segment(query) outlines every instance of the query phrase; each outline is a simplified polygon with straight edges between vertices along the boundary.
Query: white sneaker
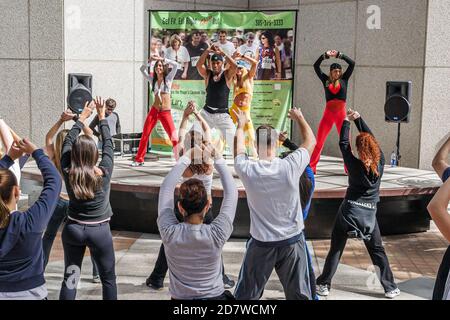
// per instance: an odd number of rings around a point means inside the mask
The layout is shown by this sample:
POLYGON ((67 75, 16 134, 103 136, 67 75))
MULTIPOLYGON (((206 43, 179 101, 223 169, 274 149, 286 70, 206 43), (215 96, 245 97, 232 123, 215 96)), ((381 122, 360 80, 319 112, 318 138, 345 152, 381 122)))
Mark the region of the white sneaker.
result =
POLYGON ((131 165, 129 166, 134 167, 143 166, 144 164, 144 162, 139 162, 133 161, 131 165))
POLYGON ((395 298, 396 296, 400 295, 401 292, 400 289, 396 288, 396 289, 385 293, 385 297, 391 299, 395 298))
POLYGON ((328 296, 329 294, 329 290, 327 285, 318 285, 316 289, 316 291, 317 295, 324 296, 328 296))

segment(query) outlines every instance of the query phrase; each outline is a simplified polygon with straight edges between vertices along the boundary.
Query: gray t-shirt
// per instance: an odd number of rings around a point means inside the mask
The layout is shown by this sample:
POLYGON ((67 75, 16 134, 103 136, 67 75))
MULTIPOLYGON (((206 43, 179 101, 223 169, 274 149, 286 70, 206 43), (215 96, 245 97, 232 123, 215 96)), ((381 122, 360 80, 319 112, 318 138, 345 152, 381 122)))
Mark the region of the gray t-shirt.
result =
POLYGON ((224 290, 222 275, 222 264, 221 259, 222 249, 232 232, 238 197, 237 188, 224 160, 220 159, 215 162, 215 168, 219 173, 224 190, 224 196, 219 214, 210 225, 202 224, 195 225, 183 222, 179 223, 174 212, 174 190, 183 173, 190 163, 190 159, 183 155, 165 178, 160 190, 158 208, 158 226, 165 249, 166 258, 168 262, 170 283, 169 290, 172 298, 182 300, 201 299, 215 297, 223 294, 224 290))
POLYGON ((259 241, 266 242, 280 241, 288 239, 301 233, 304 228, 304 224, 300 200, 299 187, 299 180, 301 175, 310 161, 310 157, 308 151, 303 148, 299 148, 284 159, 276 158, 270 161, 264 160, 249 160, 245 154, 238 155, 235 159, 235 170, 242 182, 246 191, 251 220, 250 227, 250 233, 253 238, 259 241))

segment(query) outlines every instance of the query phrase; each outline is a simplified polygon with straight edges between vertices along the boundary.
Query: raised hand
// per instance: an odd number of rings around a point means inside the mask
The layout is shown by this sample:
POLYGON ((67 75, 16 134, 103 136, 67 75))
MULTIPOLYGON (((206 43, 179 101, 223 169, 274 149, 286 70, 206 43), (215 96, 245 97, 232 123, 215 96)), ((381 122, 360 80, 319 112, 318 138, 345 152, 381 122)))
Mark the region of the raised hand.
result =
POLYGON ((93 100, 89 102, 86 102, 84 108, 79 117, 79 119, 82 123, 84 121, 90 117, 94 109, 95 105, 93 100))
POLYGON ((65 122, 71 120, 75 117, 75 113, 74 115, 70 110, 67 110, 63 112, 60 117, 61 121, 65 122))
POLYGON ((17 145, 22 152, 28 154, 32 154, 37 148, 28 138, 24 138, 18 142, 17 145))
POLYGON ((195 113, 196 109, 195 110, 195 105, 193 101, 189 101, 186 108, 185 109, 183 113, 183 118, 187 118, 193 113, 195 113))
POLYGON ((303 114, 302 113, 300 108, 293 108, 289 110, 288 115, 288 116, 290 119, 298 121, 304 118, 303 114))
POLYGON ((13 160, 15 160, 21 157, 24 153, 21 149, 18 144, 18 141, 14 141, 11 146, 8 152, 8 156, 13 160))
POLYGON ((238 128, 244 128, 244 127, 249 121, 249 120, 246 113, 240 110, 237 110, 237 111, 233 109, 234 114, 235 113, 237 120, 238 124, 238 128))
POLYGON ((236 60, 237 59, 242 58, 243 56, 239 51, 235 51, 232 56, 232 58, 236 60))
POLYGON ((347 117, 349 121, 354 121, 359 118, 360 118, 360 114, 356 111, 353 110, 349 108, 347 112, 347 117))
POLYGON ((165 59, 156 54, 152 54, 150 58, 150 63, 153 59, 153 61, 162 61, 165 59))
POLYGON ((105 119, 106 110, 105 101, 101 99, 103 98, 97 96, 94 101, 95 101, 95 105, 97 112, 99 120, 101 120, 105 119))

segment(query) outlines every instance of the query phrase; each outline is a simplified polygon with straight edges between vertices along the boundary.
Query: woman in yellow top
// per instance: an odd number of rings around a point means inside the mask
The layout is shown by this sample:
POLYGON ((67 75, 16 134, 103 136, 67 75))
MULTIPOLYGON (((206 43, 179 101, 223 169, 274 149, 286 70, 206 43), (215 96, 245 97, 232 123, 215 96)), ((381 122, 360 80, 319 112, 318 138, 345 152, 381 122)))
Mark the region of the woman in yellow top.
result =
POLYGON ((249 136, 249 144, 252 156, 257 156, 257 152, 255 146, 255 131, 251 120, 250 111, 253 92, 254 79, 256 74, 258 61, 246 55, 242 55, 236 51, 233 55, 233 59, 236 59, 237 71, 235 76, 233 79, 233 96, 234 98, 232 106, 229 111, 231 117, 234 123, 237 123, 237 118, 236 114, 239 110, 246 113, 248 121, 244 128, 245 133, 249 136))

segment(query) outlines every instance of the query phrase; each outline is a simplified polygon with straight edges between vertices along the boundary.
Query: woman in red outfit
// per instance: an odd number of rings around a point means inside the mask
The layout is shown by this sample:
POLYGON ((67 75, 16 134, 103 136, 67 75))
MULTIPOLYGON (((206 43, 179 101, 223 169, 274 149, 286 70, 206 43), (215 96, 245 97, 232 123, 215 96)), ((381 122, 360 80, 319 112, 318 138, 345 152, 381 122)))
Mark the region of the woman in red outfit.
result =
POLYGON ((130 165, 134 167, 144 165, 144 158, 147 148, 149 137, 158 120, 161 122, 173 145, 175 157, 177 158, 176 147, 178 139, 175 127, 171 113, 171 101, 170 94, 173 80, 177 71, 177 62, 169 59, 162 58, 156 55, 152 55, 149 63, 141 67, 140 69, 144 76, 152 85, 152 91, 154 94, 154 101, 150 111, 147 116, 144 126, 137 154, 134 162, 130 165), (152 60, 156 61, 153 70, 153 77, 149 75, 148 70, 152 60), (168 66, 172 67, 169 73, 168 66))
POLYGON ((333 126, 335 124, 339 135, 341 130, 343 122, 346 116, 346 104, 348 81, 354 69, 355 62, 347 56, 340 52, 335 50, 331 50, 326 52, 318 58, 314 65, 314 69, 319 78, 322 82, 324 87, 326 100, 326 107, 322 118, 320 122, 317 134, 317 143, 315 148, 311 157, 310 166, 316 174, 316 167, 318 162, 326 139, 333 126), (322 72, 320 66, 323 60, 331 58, 332 57, 341 59, 348 63, 348 67, 343 74, 341 64, 335 63, 331 64, 329 76, 322 72))

